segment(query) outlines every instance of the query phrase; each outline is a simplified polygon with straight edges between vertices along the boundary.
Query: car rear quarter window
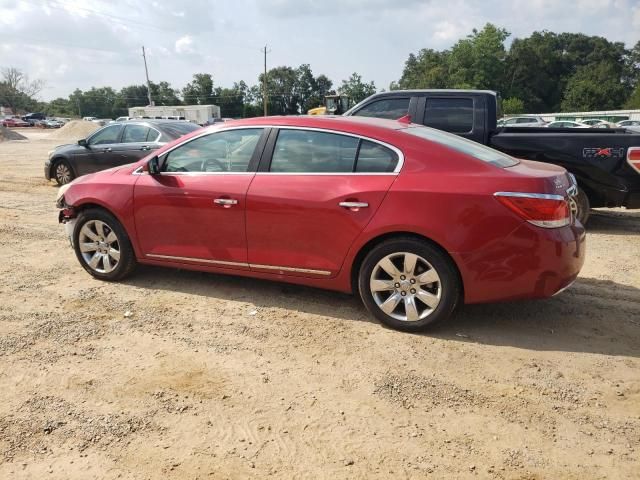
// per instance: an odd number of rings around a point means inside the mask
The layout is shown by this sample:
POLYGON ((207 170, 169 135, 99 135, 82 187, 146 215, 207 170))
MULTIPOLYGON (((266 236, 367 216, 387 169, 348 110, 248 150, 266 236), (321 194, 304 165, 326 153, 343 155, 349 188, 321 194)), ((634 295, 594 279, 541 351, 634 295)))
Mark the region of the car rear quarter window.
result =
POLYGON ((467 133, 472 131, 473 127, 474 112, 473 105, 473 99, 469 98, 428 98, 426 101, 424 123, 427 126, 450 132, 459 133, 467 133))
POLYGON ((146 142, 149 134, 150 128, 143 125, 137 125, 127 125, 124 127, 124 131, 122 139, 122 143, 141 143, 146 142))
POLYGON ((344 173, 353 171, 359 139, 354 137, 326 132, 307 130, 281 129, 278 134, 270 167, 270 172, 283 173, 344 173))
POLYGON ((360 116, 390 119, 398 119, 408 114, 410 98, 406 98, 392 98, 376 100, 368 104, 354 113, 353 116, 360 116))
POLYGON ((503 153, 475 142, 444 131, 423 127, 417 126, 404 129, 402 131, 415 136, 437 143, 485 162, 503 168, 513 166, 519 164, 518 160, 503 153))
POLYGON ((389 173, 394 171, 399 161, 398 155, 392 150, 382 145, 366 140, 362 140, 358 153, 355 172, 360 173, 389 173))
POLYGON ((170 151, 164 160, 163 171, 171 173, 181 172, 204 173, 243 172, 247 171, 256 146, 263 132, 263 128, 254 128, 252 129, 236 129, 212 133, 192 140, 170 151))
POLYGON ((162 126, 162 130, 169 135, 174 138, 178 138, 186 134, 201 128, 199 125, 189 122, 181 122, 177 121, 177 122, 165 125, 162 126))

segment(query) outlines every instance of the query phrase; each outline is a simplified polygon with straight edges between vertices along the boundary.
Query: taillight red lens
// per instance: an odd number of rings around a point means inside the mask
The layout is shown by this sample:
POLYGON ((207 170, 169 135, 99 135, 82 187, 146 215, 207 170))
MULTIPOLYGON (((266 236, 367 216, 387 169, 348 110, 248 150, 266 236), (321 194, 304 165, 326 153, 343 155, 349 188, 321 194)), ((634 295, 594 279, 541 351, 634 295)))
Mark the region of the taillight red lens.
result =
POLYGON ((640 147, 629 147, 627 154, 627 161, 630 166, 640 174, 640 147))
POLYGON ((569 204, 566 199, 558 195, 552 195, 528 193, 504 192, 499 192, 495 194, 497 200, 526 221, 535 225, 546 228, 555 228, 565 226, 571 224, 571 216, 569 204))

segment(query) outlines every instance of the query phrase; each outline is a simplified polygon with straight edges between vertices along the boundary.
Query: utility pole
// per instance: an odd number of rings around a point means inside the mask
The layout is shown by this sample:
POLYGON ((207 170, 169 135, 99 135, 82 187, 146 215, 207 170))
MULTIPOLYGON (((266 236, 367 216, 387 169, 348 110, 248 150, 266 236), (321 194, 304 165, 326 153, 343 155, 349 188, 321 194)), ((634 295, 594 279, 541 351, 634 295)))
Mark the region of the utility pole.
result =
POLYGON ((145 68, 146 77, 148 92, 148 96, 149 106, 154 106, 154 104, 152 100, 150 83, 147 64, 146 59, 145 51, 145 47, 143 45, 142 48, 142 54, 144 62, 145 68))
POLYGON ((264 65, 263 88, 263 105, 264 115, 266 118, 267 114, 267 68, 266 59, 267 53, 268 53, 272 50, 267 50, 267 46, 265 45, 264 49, 260 49, 264 54, 264 65))

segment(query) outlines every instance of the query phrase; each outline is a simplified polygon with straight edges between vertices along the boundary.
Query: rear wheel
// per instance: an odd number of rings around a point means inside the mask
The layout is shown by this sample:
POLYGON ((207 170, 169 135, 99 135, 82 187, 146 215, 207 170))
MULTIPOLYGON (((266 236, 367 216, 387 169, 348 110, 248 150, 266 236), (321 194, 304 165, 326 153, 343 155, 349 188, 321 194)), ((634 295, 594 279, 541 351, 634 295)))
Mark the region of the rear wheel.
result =
POLYGON ((585 192, 579 187, 576 197, 575 195, 576 211, 576 217, 582 225, 586 225, 590 214, 590 203, 588 198, 585 192))
POLYGON ((53 176, 58 184, 59 185, 63 185, 71 182, 75 177, 72 168, 66 160, 57 160, 53 166, 53 176))
POLYGON ((366 256, 360 269, 358 283, 360 295, 367 309, 377 318, 385 324, 395 329, 407 331, 419 331, 434 323, 448 319, 451 315, 460 297, 461 287, 457 271, 449 258, 438 249, 426 242, 410 238, 399 238, 386 241, 377 246, 366 256))
POLYGON ((122 279, 131 274, 136 265, 136 258, 127 233, 115 217, 106 211, 97 209, 89 209, 80 213, 75 225, 73 234, 75 254, 85 270, 93 276, 102 280, 114 281, 122 279))

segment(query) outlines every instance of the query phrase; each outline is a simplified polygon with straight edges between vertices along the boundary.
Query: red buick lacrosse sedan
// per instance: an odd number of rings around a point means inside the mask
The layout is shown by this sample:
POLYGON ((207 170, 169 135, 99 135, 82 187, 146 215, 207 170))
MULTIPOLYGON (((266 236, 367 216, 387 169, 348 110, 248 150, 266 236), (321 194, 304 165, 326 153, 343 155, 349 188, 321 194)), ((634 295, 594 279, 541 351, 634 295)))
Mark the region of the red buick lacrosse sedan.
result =
POLYGON ((321 116, 313 117, 269 117, 235 121, 197 131, 167 145, 137 163, 81 177, 61 188, 56 202, 80 265, 95 278, 117 281, 132 273, 137 263, 257 277, 359 294, 371 314, 391 327, 414 332, 450 316, 458 304, 550 297, 572 284, 585 259, 585 232, 573 213, 575 182, 565 170, 553 165, 515 159, 500 152, 453 135, 400 120, 321 116))

